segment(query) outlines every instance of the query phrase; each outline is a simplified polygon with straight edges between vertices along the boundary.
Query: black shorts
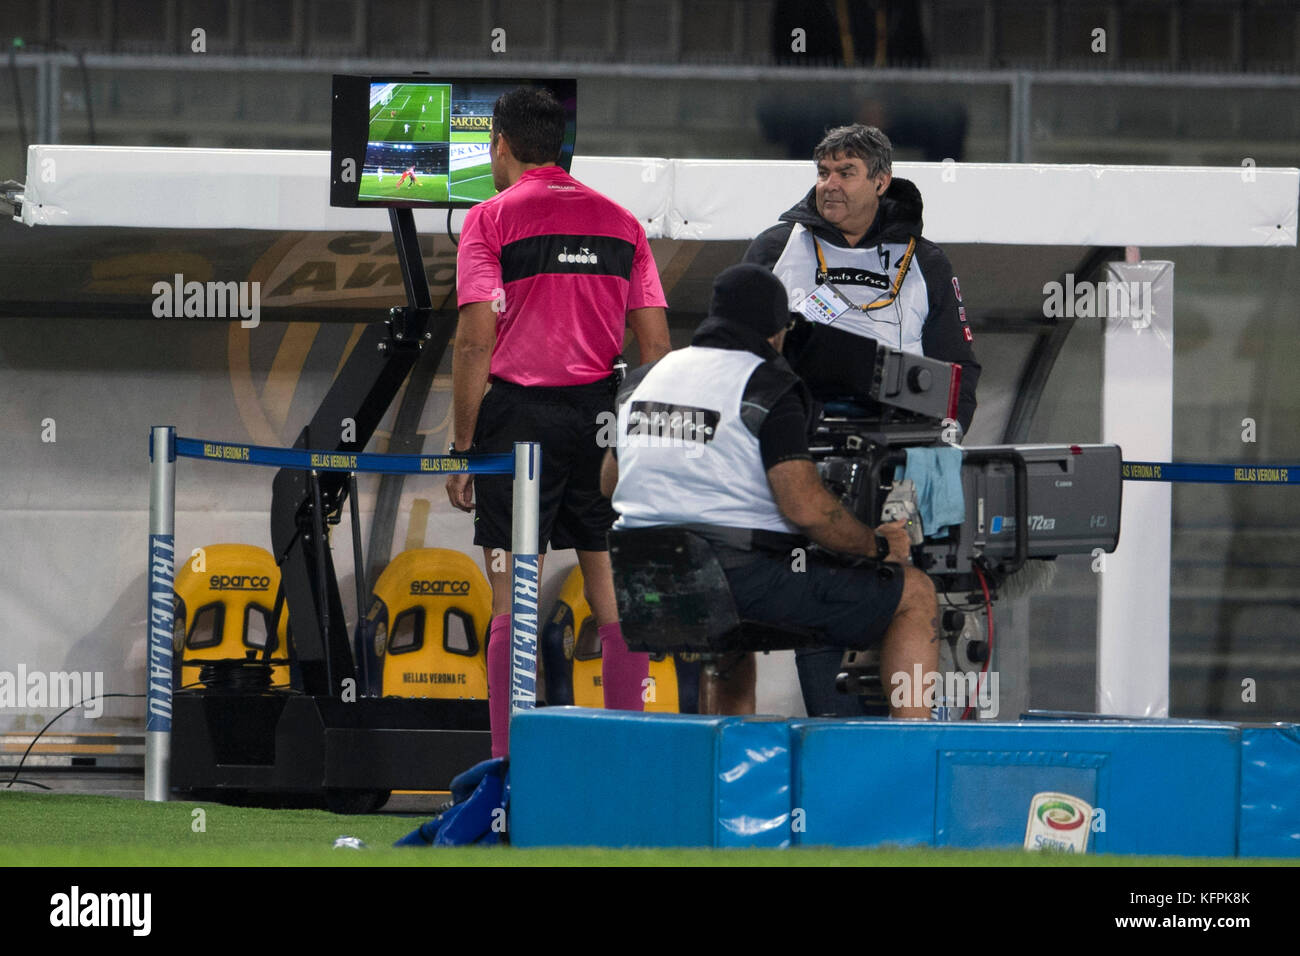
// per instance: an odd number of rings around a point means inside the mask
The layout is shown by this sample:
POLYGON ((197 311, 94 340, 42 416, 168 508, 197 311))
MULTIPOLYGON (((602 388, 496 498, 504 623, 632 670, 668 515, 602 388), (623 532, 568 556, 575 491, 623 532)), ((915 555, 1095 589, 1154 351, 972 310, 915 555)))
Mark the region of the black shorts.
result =
POLYGON ((723 564, 741 618, 778 626, 788 626, 821 631, 827 644, 842 648, 864 649, 881 641, 903 596, 904 569, 894 564, 891 579, 883 581, 876 567, 847 567, 812 553, 798 571, 792 555, 755 551, 749 560, 738 564, 734 551, 723 564))
MULTIPOLYGON (((525 387, 496 380, 482 401, 473 438, 479 453, 512 453, 515 441, 535 441, 541 444, 539 539, 538 554, 548 548, 607 551, 606 535, 617 515, 599 488, 599 473, 605 449, 596 444, 604 413, 613 414, 614 396, 610 381, 570 387, 525 387)), ((476 475, 473 482, 476 503, 474 544, 487 548, 512 549, 513 477, 506 475, 476 475)))

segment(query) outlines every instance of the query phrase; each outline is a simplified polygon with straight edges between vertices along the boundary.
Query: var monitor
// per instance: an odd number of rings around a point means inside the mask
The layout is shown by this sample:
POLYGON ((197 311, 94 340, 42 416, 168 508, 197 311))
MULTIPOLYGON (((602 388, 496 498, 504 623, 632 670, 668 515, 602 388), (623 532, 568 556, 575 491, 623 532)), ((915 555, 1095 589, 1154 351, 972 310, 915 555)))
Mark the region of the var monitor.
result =
POLYGON ((331 199, 332 206, 367 207, 465 208, 496 195, 490 164, 489 144, 494 103, 503 93, 522 86, 549 90, 565 109, 565 132, 558 163, 568 172, 572 161, 576 131, 576 80, 504 78, 453 78, 416 74, 400 76, 333 76, 331 199))

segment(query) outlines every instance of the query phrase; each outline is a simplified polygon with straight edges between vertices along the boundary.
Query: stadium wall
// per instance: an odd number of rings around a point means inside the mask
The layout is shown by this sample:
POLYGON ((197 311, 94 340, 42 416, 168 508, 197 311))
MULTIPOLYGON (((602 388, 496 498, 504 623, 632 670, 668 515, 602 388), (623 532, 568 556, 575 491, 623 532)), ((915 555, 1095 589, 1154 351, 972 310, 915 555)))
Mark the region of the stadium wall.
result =
MULTIPOLYGON (((58 322, 58 348, 51 348, 51 323, 35 319, 8 319, 0 343, 0 401, 5 409, 6 458, 1 467, 9 493, 0 498, 0 549, 9 570, 0 580, 0 671, 12 674, 102 673, 105 693, 144 693, 146 672, 146 570, 149 427, 172 423, 183 436, 289 447, 317 407, 362 327, 349 323, 264 323, 254 331, 234 323, 187 320, 79 320, 58 322)), ((269 510, 274 469, 182 460, 177 467, 176 550, 178 565, 195 547, 237 541, 270 549, 269 510)), ((452 548, 482 560, 472 541, 472 520, 448 503, 441 478, 406 479, 392 537, 395 555, 411 535, 412 506, 420 499, 429 501, 427 525, 413 529, 419 546, 452 548)), ((59 731, 135 732, 143 727, 143 701, 113 699, 96 719, 77 709, 59 721, 59 731)), ((448 441, 451 353, 447 352, 418 426, 427 450, 440 451, 448 441)), ((764 660, 761 705, 778 713, 802 713, 791 654, 764 660)), ((332 531, 333 557, 349 626, 357 619, 349 516, 332 531)), ((0 733, 37 731, 59 710, 28 696, 0 708, 0 733)), ((543 609, 549 613, 564 577, 576 563, 571 552, 562 552, 544 564, 543 609)), ((363 546, 368 548, 379 478, 359 476, 363 546)), ((384 452, 401 396, 397 397, 369 449, 384 452)))

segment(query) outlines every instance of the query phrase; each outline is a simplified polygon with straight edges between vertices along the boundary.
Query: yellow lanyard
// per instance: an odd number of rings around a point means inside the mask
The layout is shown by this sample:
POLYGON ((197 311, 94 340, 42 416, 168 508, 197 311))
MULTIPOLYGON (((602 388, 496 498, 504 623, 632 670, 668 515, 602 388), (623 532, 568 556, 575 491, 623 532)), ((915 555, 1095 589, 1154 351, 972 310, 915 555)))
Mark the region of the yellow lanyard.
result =
MULTIPOLYGON (((897 297, 902 284, 909 269, 914 253, 916 242, 916 237, 911 237, 904 254, 898 265, 898 273, 890 289, 888 298, 875 300, 871 303, 853 306, 864 312, 886 307, 892 304, 897 297)), ((821 247, 815 235, 812 237, 820 273, 826 275, 829 271, 821 247)), ((841 297, 847 301, 847 297, 840 293, 841 297)), ((836 292, 841 291, 836 288, 836 292)))

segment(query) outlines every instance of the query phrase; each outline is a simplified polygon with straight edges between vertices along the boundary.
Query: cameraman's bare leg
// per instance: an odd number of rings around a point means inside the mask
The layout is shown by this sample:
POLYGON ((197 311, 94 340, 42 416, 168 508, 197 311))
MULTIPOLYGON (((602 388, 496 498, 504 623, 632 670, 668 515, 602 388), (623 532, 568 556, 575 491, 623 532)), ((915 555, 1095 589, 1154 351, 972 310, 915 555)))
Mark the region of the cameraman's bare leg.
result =
POLYGON ((915 667, 919 664, 922 678, 938 669, 938 610, 935 588, 929 576, 911 566, 904 568, 904 585, 902 597, 886 633, 881 649, 881 678, 884 691, 888 696, 898 684, 893 675, 905 675, 905 687, 912 689, 905 707, 894 707, 891 699, 891 716, 897 718, 930 718, 930 708, 923 704, 924 684, 917 685, 915 667))
POLYGON ((699 694, 699 710, 700 714, 733 715, 753 714, 756 710, 756 659, 754 653, 745 653, 738 655, 727 655, 704 666, 701 671, 699 694))

